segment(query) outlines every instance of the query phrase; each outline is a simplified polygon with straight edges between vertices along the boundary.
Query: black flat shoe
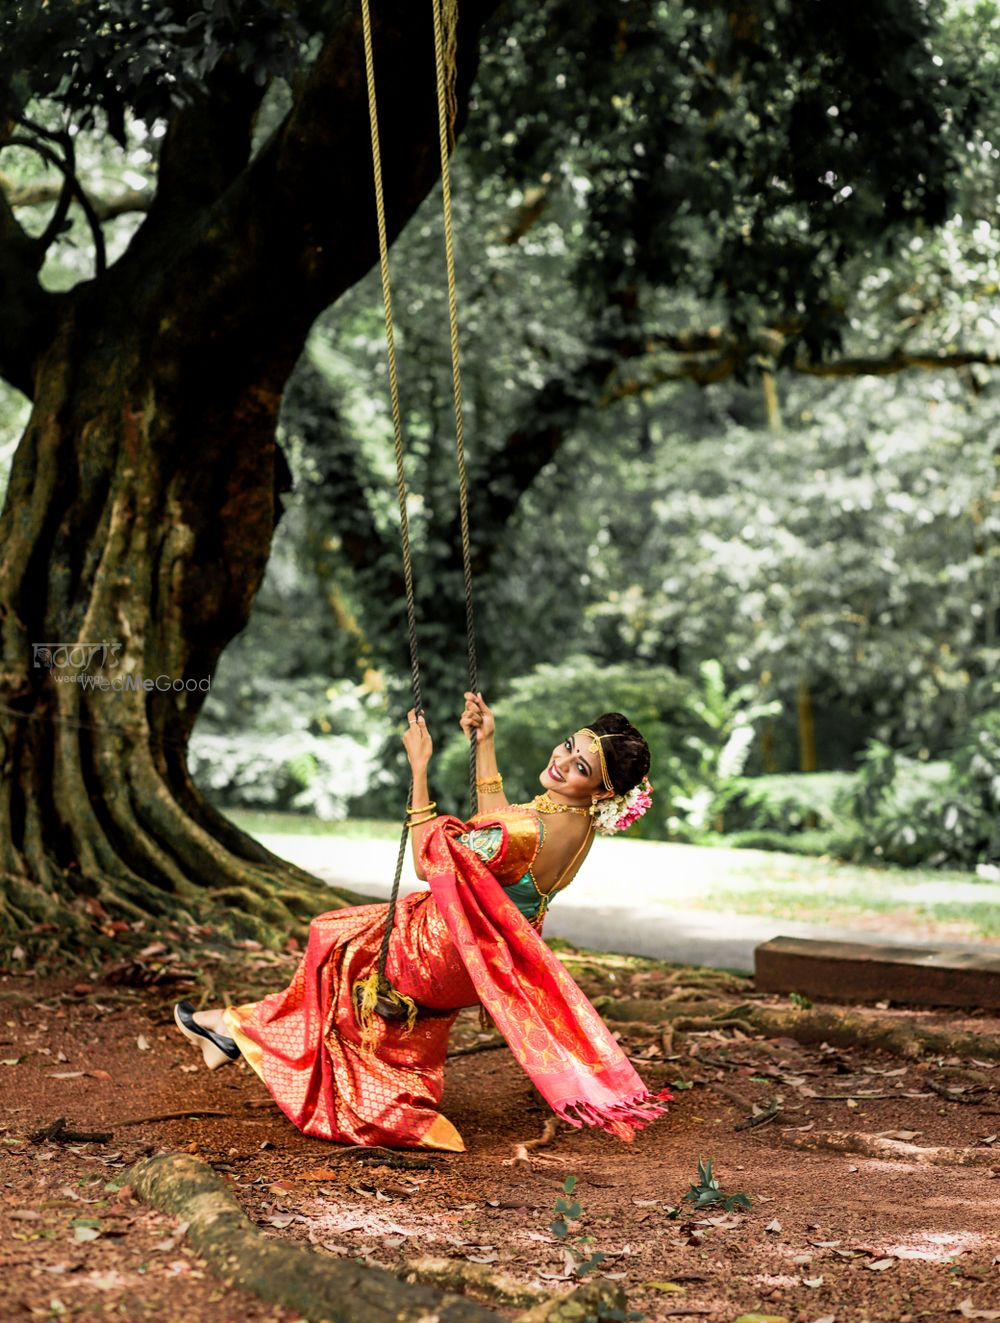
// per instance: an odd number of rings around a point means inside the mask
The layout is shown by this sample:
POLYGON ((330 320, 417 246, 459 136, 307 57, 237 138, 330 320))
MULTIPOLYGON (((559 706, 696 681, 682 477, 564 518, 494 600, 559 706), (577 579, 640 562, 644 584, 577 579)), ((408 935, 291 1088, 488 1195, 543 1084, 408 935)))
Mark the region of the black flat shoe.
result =
POLYGON ((199 1025, 194 1019, 195 1007, 187 1001, 181 1001, 174 1006, 174 1020, 179 1030, 187 1039, 201 1048, 205 1064, 211 1071, 222 1065, 236 1061, 240 1055, 239 1047, 232 1038, 199 1025))

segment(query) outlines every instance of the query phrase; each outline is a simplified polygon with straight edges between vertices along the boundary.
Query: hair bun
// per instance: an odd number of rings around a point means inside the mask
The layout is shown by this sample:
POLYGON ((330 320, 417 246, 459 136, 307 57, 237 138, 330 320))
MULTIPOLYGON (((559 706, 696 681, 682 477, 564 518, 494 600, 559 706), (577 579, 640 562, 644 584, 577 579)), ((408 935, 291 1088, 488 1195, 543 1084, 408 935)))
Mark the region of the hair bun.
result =
POLYGON ((589 728, 597 735, 615 736, 617 738, 602 740, 601 747, 615 794, 624 794, 640 783, 649 771, 651 759, 649 747, 644 737, 621 712, 604 713, 595 721, 590 723, 589 728))

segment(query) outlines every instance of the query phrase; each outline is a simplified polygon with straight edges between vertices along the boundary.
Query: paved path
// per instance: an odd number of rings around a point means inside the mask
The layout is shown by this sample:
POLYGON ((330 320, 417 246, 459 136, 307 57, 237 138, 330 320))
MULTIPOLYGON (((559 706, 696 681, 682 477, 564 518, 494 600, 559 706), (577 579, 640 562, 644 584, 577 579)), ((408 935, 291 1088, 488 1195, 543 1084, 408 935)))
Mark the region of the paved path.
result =
MULTIPOLYGON (((733 880, 733 852, 650 842, 597 840, 581 873, 568 891, 554 901, 545 925, 546 937, 559 937, 588 948, 748 972, 753 970, 753 948, 777 935, 910 945, 929 944, 928 935, 886 923, 887 929, 819 925, 766 916, 714 911, 691 906, 694 897, 733 880)), ((293 835, 259 835, 259 839, 268 848, 336 886, 381 899, 389 896, 398 844, 388 841, 293 835)), ((401 890, 404 894, 425 888, 406 863, 401 890)))

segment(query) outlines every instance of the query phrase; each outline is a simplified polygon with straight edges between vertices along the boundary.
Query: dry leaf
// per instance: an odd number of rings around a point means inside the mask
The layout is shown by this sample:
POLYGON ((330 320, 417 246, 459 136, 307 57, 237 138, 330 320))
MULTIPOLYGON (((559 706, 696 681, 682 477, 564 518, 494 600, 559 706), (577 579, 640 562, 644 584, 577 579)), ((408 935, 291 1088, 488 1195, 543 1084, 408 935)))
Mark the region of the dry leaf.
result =
POLYGON ((99 1080, 108 1082, 112 1081, 112 1077, 110 1073, 102 1069, 95 1069, 90 1071, 86 1072, 90 1077, 99 1080))
POLYGON ((101 1233, 97 1228, 82 1226, 78 1226, 73 1229, 74 1240, 78 1243, 93 1241, 100 1237, 101 1233))
POLYGON ((649 1281, 641 1284, 644 1289, 650 1289, 669 1294, 685 1294, 687 1288, 673 1281, 649 1281))
POLYGON ((69 1072, 62 1072, 50 1073, 47 1077, 60 1080, 82 1078, 86 1072, 80 1071, 73 1071, 69 1072))
POLYGON ((957 1311, 962 1317, 970 1319, 993 1320, 1000 1320, 1000 1310, 987 1310, 974 1308, 971 1297, 968 1297, 957 1306, 957 1311))
POLYGON ((813 1289, 817 1289, 823 1285, 824 1279, 822 1275, 818 1277, 810 1279, 802 1279, 802 1284, 807 1287, 813 1289))
POLYGON ((268 1224, 278 1229, 282 1229, 286 1228, 295 1220, 294 1215, 289 1214, 271 1216, 267 1220, 268 1224))
POLYGON ((906 1142, 910 1142, 923 1132, 911 1130, 887 1130, 880 1132, 876 1132, 877 1136, 884 1138, 906 1142))
POLYGON ((103 1272, 93 1271, 85 1279, 88 1285, 100 1290, 113 1290, 120 1289, 128 1284, 128 1280, 125 1275, 114 1269, 103 1272))
POLYGON ((733 1323, 788 1323, 786 1316, 782 1316, 771 1314, 752 1313, 740 1315, 733 1323))
POLYGON ((12 1219, 25 1220, 41 1220, 41 1214, 36 1211, 28 1209, 18 1209, 11 1212, 9 1215, 12 1219))
POLYGON ((141 1051, 148 1051, 151 1049, 151 1045, 148 1040, 144 1035, 141 1034, 137 1037, 136 1042, 137 1048, 141 1051))
POLYGON ((763 1227, 765 1232, 774 1233, 780 1232, 782 1229, 782 1225, 778 1219, 774 1219, 763 1227))
POLYGON ((891 1258, 883 1258, 864 1264, 866 1268, 873 1271, 884 1271, 893 1267, 895 1263, 895 1259, 891 1258))

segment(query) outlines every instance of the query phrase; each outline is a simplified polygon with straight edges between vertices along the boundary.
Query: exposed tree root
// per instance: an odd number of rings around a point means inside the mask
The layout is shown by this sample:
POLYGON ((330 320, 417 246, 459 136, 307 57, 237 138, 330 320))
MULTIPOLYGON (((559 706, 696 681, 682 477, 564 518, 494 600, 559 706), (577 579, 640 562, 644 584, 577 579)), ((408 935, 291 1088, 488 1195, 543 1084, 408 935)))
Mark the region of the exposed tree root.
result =
POLYGON ((483 1264, 430 1256, 407 1261, 405 1281, 418 1281, 435 1286, 443 1290, 471 1295, 491 1303, 524 1308, 551 1300, 549 1295, 537 1288, 521 1284, 483 1264))
POLYGON ((690 1004, 668 1000, 616 999, 600 999, 599 1009, 604 1017, 617 1023, 626 1020, 642 1026, 672 1024, 677 1030, 686 1029, 696 1020, 702 1031, 731 1025, 769 1037, 789 1037, 806 1044, 824 1042, 837 1046, 850 1046, 881 1049, 902 1057, 915 1058, 925 1054, 1000 1059, 1000 1038, 972 1033, 952 1034, 895 1019, 872 1017, 841 1009, 785 1009, 750 1003, 734 1006, 723 1003, 702 1004, 692 1008, 690 1004))
POLYGON ((452 1291, 486 1295, 494 1304, 531 1308, 517 1316, 517 1323, 592 1323, 624 1317, 625 1293, 617 1283, 596 1279, 564 1295, 550 1296, 513 1282, 481 1265, 430 1258, 407 1262, 400 1277, 384 1269, 350 1259, 328 1257, 304 1245, 271 1239, 249 1220, 230 1191, 228 1184, 203 1161, 186 1154, 170 1154, 139 1161, 124 1176, 137 1195, 162 1211, 181 1216, 189 1223, 187 1238, 204 1260, 225 1280, 278 1305, 301 1312, 309 1320, 326 1323, 496 1323, 501 1315, 452 1291))
POLYGON ((838 1131, 824 1132, 815 1131, 784 1136, 783 1145, 797 1150, 830 1151, 852 1154, 883 1160, 898 1160, 928 1165, 955 1166, 995 1166, 998 1156, 986 1149, 943 1147, 923 1147, 870 1134, 838 1131))
POLYGON ((427 1323, 432 1318, 442 1323, 496 1323, 498 1315, 480 1305, 429 1286, 403 1282, 385 1270, 346 1259, 327 1257, 303 1245, 269 1239, 248 1219, 229 1190, 226 1182, 203 1162, 189 1155, 172 1154, 139 1161, 125 1176, 138 1195, 162 1211, 179 1215, 189 1222, 188 1239, 195 1249, 226 1282, 242 1287, 268 1301, 301 1312, 308 1320, 330 1320, 334 1323, 427 1323))
MULTIPOLYGON (((558 1129, 558 1118, 552 1114, 546 1119, 541 1136, 516 1144, 513 1158, 504 1160, 504 1165, 530 1165, 529 1151, 535 1151, 548 1145, 554 1140, 558 1129)), ((544 1162, 552 1161, 549 1159, 537 1159, 544 1162)))
POLYGON ((538 1304, 517 1317, 517 1323, 598 1323, 602 1320, 618 1320, 626 1318, 626 1295, 622 1285, 605 1279, 595 1279, 578 1288, 567 1295, 538 1304))

